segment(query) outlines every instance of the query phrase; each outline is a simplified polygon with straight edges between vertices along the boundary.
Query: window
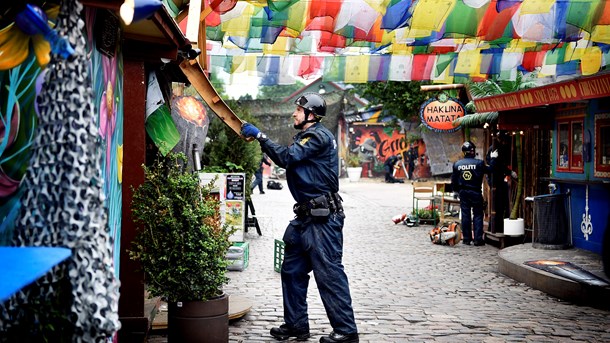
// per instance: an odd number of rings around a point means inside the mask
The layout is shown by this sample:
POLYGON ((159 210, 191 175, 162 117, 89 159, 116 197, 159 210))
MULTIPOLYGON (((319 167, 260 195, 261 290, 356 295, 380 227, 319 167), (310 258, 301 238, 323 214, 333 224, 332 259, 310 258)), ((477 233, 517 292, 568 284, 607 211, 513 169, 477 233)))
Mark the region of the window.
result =
POLYGON ((564 120, 558 121, 558 138, 557 161, 557 170, 561 172, 582 172, 584 167, 583 152, 583 123, 582 118, 578 120, 564 120))
POLYGON ((596 116, 595 123, 595 156, 595 177, 610 177, 610 114, 601 114, 596 116))

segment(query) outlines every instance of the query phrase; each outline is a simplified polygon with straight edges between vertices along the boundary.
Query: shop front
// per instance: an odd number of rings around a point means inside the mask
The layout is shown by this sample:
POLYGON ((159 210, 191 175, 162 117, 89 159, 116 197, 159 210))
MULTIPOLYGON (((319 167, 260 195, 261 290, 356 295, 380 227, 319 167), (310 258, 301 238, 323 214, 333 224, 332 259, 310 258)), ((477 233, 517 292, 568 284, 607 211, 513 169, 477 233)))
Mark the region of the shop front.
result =
MULTIPOLYGON (((526 90, 474 100, 479 112, 496 111, 500 112, 500 121, 510 121, 510 115, 521 116, 531 119, 531 128, 538 124, 533 121, 542 116, 551 124, 550 135, 551 139, 550 154, 550 171, 548 176, 539 175, 537 183, 546 182, 549 191, 567 195, 567 221, 571 224, 570 245, 579 248, 601 254, 604 249, 604 237, 610 230, 610 138, 610 74, 606 73, 571 80, 526 90), (535 107, 541 111, 532 111, 535 107)), ((546 225, 541 221, 536 221, 541 225, 546 225)))

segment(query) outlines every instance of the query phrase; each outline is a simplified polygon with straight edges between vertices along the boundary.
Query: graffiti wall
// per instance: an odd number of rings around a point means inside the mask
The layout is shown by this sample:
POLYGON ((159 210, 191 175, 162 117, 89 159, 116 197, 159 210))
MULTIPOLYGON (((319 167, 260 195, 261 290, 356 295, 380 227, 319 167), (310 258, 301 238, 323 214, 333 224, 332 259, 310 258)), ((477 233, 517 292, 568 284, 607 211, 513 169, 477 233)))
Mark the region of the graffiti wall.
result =
POLYGON ((349 129, 350 132, 348 150, 354 154, 358 154, 360 162, 363 167, 363 177, 383 177, 384 173, 383 169, 383 165, 387 158, 393 155, 401 154, 403 157, 404 167, 397 171, 396 177, 418 179, 431 177, 429 160, 426 154, 426 146, 423 140, 418 139, 408 143, 405 134, 391 128, 381 125, 368 124, 364 125, 352 124, 349 129))

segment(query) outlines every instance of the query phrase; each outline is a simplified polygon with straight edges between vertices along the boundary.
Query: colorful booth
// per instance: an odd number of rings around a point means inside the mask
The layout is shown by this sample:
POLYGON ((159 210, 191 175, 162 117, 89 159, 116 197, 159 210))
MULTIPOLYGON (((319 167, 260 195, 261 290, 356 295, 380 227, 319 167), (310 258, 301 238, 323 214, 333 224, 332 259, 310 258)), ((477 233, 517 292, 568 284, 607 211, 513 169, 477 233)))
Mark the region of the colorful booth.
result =
POLYGON ((571 246, 598 253, 610 247, 603 247, 604 236, 610 229, 610 215, 608 211, 610 207, 610 73, 606 73, 588 77, 583 77, 527 90, 482 98, 474 100, 479 112, 498 111, 501 119, 510 119, 511 114, 518 118, 525 112, 529 113, 529 125, 532 129, 541 122, 551 123, 550 174, 546 177, 539 177, 539 181, 548 183, 550 191, 568 194, 570 200, 567 208, 568 220, 571 225, 571 246))

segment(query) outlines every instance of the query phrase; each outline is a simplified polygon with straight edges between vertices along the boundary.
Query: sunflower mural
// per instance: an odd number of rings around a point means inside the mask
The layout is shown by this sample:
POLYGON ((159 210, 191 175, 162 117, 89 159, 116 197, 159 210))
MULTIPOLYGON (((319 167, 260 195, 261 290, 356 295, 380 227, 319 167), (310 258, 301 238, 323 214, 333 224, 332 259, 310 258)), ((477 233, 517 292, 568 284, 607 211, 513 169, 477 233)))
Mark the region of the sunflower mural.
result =
MULTIPOLYGON (((18 12, 22 11, 24 7, 15 8, 5 4, 0 8, 0 75, 0 245, 6 245, 10 243, 19 211, 21 190, 19 186, 24 175, 31 155, 30 148, 33 142, 37 121, 37 110, 35 102, 36 96, 40 91, 42 83, 41 71, 50 61, 51 44, 41 35, 36 34, 36 30, 23 21, 17 22, 18 12)), ((41 8, 34 7, 38 14, 47 20, 51 27, 59 11, 59 4, 47 1, 41 8)))
MULTIPOLYGON (((29 25, 29 23, 18 20, 19 16, 15 13, 22 10, 22 7, 2 5, 3 12, 6 15, 0 17, 0 50, 3 52, 0 55, 0 70, 8 70, 23 64, 33 53, 39 66, 44 67, 50 62, 50 56, 51 46, 48 40, 42 34, 37 34, 37 30, 29 25)), ((49 21, 49 25, 54 26, 53 22, 57 17, 59 10, 59 5, 51 2, 46 2, 42 8, 36 6, 34 10, 38 12, 41 17, 49 21)))
MULTIPOLYGON (((20 206, 20 185, 31 156, 30 150, 34 137, 38 115, 35 100, 42 86, 42 72, 49 62, 51 50, 61 55, 61 45, 52 29, 59 13, 59 1, 44 1, 39 7, 28 4, 12 5, 1 5, 0 24, 0 113, 0 216, 0 245, 9 245, 20 206), (30 6, 30 20, 32 15, 40 19, 47 25, 49 29, 40 29, 23 15, 25 6, 30 6), (55 40, 53 46, 47 39, 55 40)), ((108 209, 108 223, 114 242, 113 252, 117 276, 119 268, 119 250, 121 219, 121 185, 123 145, 123 108, 119 97, 123 93, 122 62, 119 50, 112 56, 102 54, 96 48, 92 34, 97 12, 87 10, 86 17, 87 45, 90 64, 99 135, 103 148, 101 165, 104 184, 105 205, 108 209)))
MULTIPOLYGON (((20 186, 31 156, 31 148, 36 129, 38 114, 35 100, 40 91, 45 68, 49 62, 52 46, 42 33, 29 22, 18 19, 26 4, 8 5, 2 4, 0 10, 0 100, 0 245, 9 245, 12 237, 16 220, 19 212, 21 191, 20 186)), ((120 51, 116 51, 113 56, 104 55, 97 50, 93 32, 97 11, 87 10, 85 15, 87 44, 87 54, 89 58, 95 109, 97 114, 98 134, 102 143, 102 159, 101 164, 109 227, 114 243, 113 254, 117 276, 119 268, 119 253, 122 201, 121 181, 122 183, 123 107, 120 97, 123 92, 122 61, 120 51)), ((59 11, 59 1, 39 2, 40 7, 32 7, 39 17, 44 19, 50 28, 54 27, 59 11)))

